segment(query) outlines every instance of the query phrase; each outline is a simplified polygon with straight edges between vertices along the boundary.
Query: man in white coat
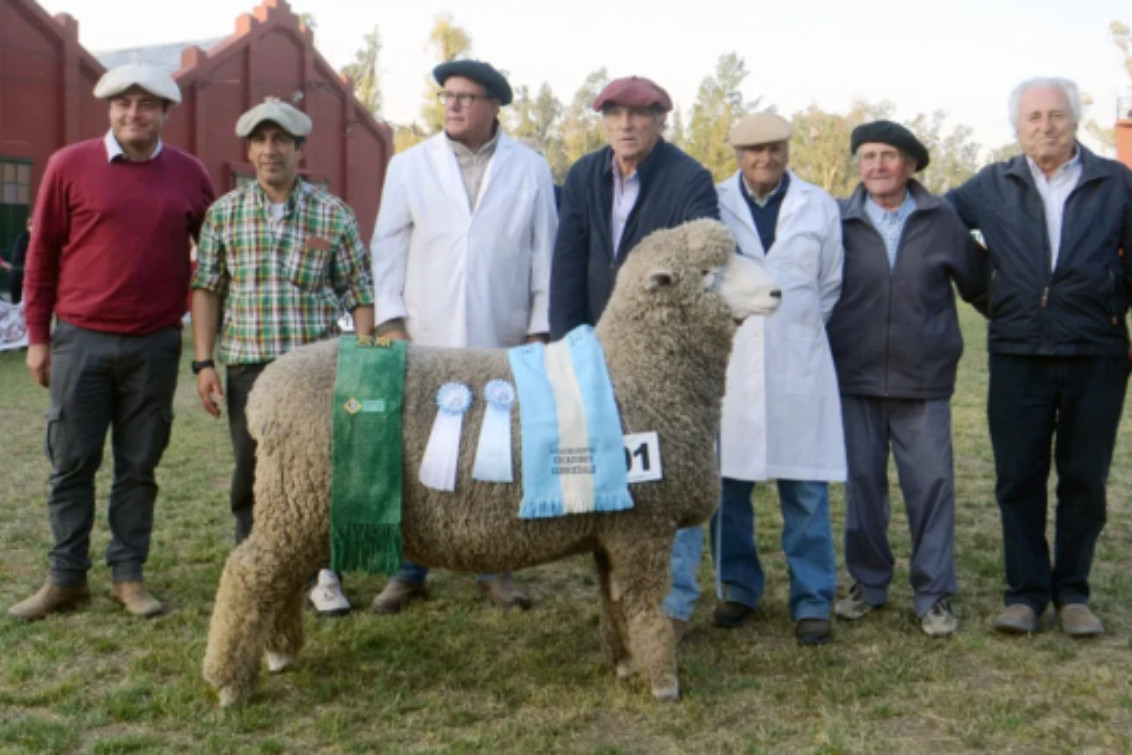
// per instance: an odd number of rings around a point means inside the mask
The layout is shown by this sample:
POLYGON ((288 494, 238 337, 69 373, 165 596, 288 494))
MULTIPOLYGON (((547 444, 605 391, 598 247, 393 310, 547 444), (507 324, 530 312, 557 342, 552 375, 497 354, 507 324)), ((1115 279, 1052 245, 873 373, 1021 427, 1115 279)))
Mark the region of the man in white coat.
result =
MULTIPOLYGON (((445 131, 394 157, 390 163, 372 245, 377 334, 437 347, 507 348, 547 337, 549 271, 557 223, 552 175, 545 158, 503 134, 498 118, 499 109, 513 100, 507 80, 485 61, 459 60, 441 64, 433 70, 445 108, 445 131)), ((372 608, 379 613, 394 613, 425 593, 426 568, 407 562, 376 599, 372 608)), ((531 600, 513 584, 509 575, 480 575, 479 586, 498 606, 528 608, 531 600)))
MULTIPOLYGON (((748 319, 737 332, 727 378, 720 443, 722 487, 720 507, 711 522, 712 549, 723 599, 713 614, 716 627, 737 627, 749 617, 763 594, 765 579, 755 546, 752 496, 755 481, 776 480, 784 523, 782 542, 790 573, 790 608, 798 641, 805 645, 822 645, 831 638, 830 612, 837 585, 827 483, 846 480, 846 466, 838 386, 824 326, 839 297, 843 259, 839 210, 834 198, 787 170, 792 127, 788 121, 768 112, 745 116, 729 133, 740 171, 717 186, 722 219, 736 237, 740 253, 761 260, 782 287, 782 305, 772 317, 748 319)), ((673 557, 673 589, 665 604, 679 637, 685 630, 699 592, 695 577, 702 549, 702 528, 678 531, 673 557)))

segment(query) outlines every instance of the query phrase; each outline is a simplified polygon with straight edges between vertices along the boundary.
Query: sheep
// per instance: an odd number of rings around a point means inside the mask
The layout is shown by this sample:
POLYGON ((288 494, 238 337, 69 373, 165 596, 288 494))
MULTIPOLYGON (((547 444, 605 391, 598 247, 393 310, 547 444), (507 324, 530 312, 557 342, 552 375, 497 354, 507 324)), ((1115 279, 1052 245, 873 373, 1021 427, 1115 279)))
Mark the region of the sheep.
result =
MULTIPOLYGON (((720 492, 715 447, 735 319, 774 312, 780 295, 773 280, 758 263, 736 255, 734 237, 717 221, 701 220, 649 235, 622 265, 610 301, 594 332, 603 346, 625 433, 657 431, 663 457, 664 480, 631 486, 634 508, 624 512, 578 514, 552 519, 519 520, 521 485, 485 483, 471 479, 477 435, 484 403, 477 400, 464 419, 456 492, 441 492, 424 487, 416 478, 435 413, 434 396, 443 384, 453 380, 477 387, 510 374, 506 350, 408 348, 402 428, 404 476, 402 535, 405 556, 415 562, 457 571, 501 573, 592 551, 600 581, 600 637, 603 650, 621 679, 643 672, 657 701, 679 698, 673 629, 661 611, 668 585, 670 549, 677 529, 703 523, 714 511, 720 492)), ((262 651, 273 673, 294 665, 302 643, 303 581, 329 554, 330 432, 338 342, 326 341, 296 349, 267 368, 252 391, 247 408, 249 429, 258 442, 256 481, 256 522, 251 536, 231 552, 219 582, 204 662, 204 678, 218 690, 221 706, 245 702, 255 690, 262 651)), ((513 465, 520 469, 518 411, 512 411, 513 465)))

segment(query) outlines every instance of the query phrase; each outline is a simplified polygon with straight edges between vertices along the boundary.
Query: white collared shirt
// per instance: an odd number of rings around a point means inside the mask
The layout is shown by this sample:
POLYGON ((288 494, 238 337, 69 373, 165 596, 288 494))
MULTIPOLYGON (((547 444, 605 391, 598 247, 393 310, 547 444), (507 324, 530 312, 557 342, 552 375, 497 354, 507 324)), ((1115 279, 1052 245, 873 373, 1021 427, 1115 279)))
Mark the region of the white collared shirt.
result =
POLYGON ((614 259, 618 254, 622 236, 629 216, 639 196, 640 190, 639 172, 635 171, 622 182, 622 174, 615 156, 612 161, 613 177, 613 203, 611 216, 613 249, 614 259))
MULTIPOLYGON (((108 158, 108 163, 112 163, 118 159, 128 159, 124 151, 114 135, 113 130, 109 129, 104 139, 104 143, 108 158)), ((161 152, 163 148, 163 141, 159 138, 153 152, 146 160, 151 160, 157 157, 161 152)))
POLYGON ((1036 162, 1027 156, 1027 160, 1036 186, 1043 201, 1045 216, 1051 251, 1051 269, 1055 269, 1059 255, 1064 209, 1067 198, 1078 183, 1082 173, 1080 150, 1076 149, 1073 158, 1059 167, 1049 180, 1036 162))

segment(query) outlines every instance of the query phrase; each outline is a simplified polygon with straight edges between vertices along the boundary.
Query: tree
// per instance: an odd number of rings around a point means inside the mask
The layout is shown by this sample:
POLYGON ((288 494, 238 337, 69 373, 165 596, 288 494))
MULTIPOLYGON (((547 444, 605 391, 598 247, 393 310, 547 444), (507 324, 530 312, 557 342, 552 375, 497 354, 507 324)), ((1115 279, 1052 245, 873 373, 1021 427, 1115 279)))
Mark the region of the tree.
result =
POLYGON ((569 107, 566 111, 561 126, 561 153, 556 156, 548 155, 548 159, 554 157, 551 163, 556 182, 561 182, 570 166, 584 155, 601 147, 607 142, 600 114, 593 112, 592 104, 598 92, 606 86, 609 81, 606 69, 602 68, 588 75, 583 84, 577 91, 569 107))
POLYGON ((508 134, 517 139, 529 140, 534 148, 546 157, 548 161, 561 160, 562 147, 558 132, 558 123, 564 108, 545 81, 541 86, 536 97, 531 97, 528 87, 521 85, 516 88, 513 102, 506 116, 508 134))
POLYGON ((381 47, 379 28, 375 25, 372 31, 363 37, 363 46, 355 53, 355 60, 342 68, 341 73, 350 77, 356 98, 364 108, 376 117, 380 114, 382 102, 378 69, 378 59, 381 47))
MULTIPOLYGON (((447 14, 438 17, 429 35, 429 44, 436 53, 438 64, 464 57, 470 52, 472 45, 471 37, 466 30, 455 24, 451 15, 447 14)), ((437 100, 437 94, 440 90, 430 74, 426 79, 424 99, 422 103, 421 115, 427 133, 432 134, 439 133, 444 125, 444 106, 437 100)))
POLYGON ((1017 142, 1010 142, 988 151, 982 165, 987 165, 1008 160, 1023 153, 1021 147, 1017 142))
POLYGON ((890 117, 894 106, 888 101, 875 104, 857 100, 846 115, 828 113, 813 104, 805 111, 796 113, 793 118, 794 133, 791 143, 790 167, 803 178, 819 186, 837 197, 847 197, 858 182, 858 173, 850 151, 850 137, 853 128, 865 122, 890 117))
POLYGON ((920 114, 905 124, 927 147, 931 158, 929 166, 916 177, 932 193, 941 194, 951 188, 957 187, 974 174, 980 167, 979 154, 981 145, 970 140, 974 130, 964 125, 958 125, 946 136, 940 134, 947 114, 937 110, 929 116, 920 114))
MULTIPOLYGON (((1110 23, 1109 28, 1113 43, 1120 51, 1123 57, 1122 64, 1132 84, 1132 30, 1124 23, 1115 20, 1110 23)), ((1114 149, 1116 145, 1116 128, 1104 127, 1091 118, 1085 122, 1085 130, 1106 148, 1114 149)), ((1089 95, 1082 95, 1082 109, 1093 103, 1089 95)), ((1128 112, 1120 112, 1117 117, 1130 117, 1128 112)))
POLYGON ((742 116, 758 107, 760 99, 750 102, 745 101, 739 88, 748 74, 745 62, 737 53, 731 52, 721 56, 717 64, 715 76, 705 78, 699 87, 697 99, 692 109, 692 114, 683 138, 685 151, 708 169, 718 182, 735 170, 733 150, 728 144, 727 136, 731 128, 742 116))

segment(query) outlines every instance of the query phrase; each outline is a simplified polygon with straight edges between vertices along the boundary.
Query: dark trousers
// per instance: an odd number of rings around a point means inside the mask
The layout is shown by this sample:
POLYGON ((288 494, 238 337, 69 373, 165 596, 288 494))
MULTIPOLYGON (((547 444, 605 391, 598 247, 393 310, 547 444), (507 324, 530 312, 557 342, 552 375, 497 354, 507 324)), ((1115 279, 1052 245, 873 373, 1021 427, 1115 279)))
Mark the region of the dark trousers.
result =
POLYGON ((256 380, 266 367, 268 363, 228 365, 226 396, 230 436, 235 459, 235 465, 230 486, 230 507, 235 520, 235 539, 237 544, 243 541, 250 534, 254 520, 254 478, 256 443, 248 433, 245 412, 248 397, 256 380))
POLYGON ((154 473, 169 440, 172 421, 172 401, 176 387, 181 347, 181 329, 171 328, 140 337, 90 331, 59 320, 51 341, 50 401, 44 447, 52 468, 48 504, 49 519, 55 543, 50 553, 51 580, 58 584, 71 587, 83 583, 90 567, 89 540, 94 520, 94 478, 101 464, 107 430, 112 427, 113 475, 108 511, 111 540, 105 556, 115 582, 142 579, 142 568, 148 556, 157 488, 154 473))
POLYGON ((925 400, 892 399, 844 394, 841 398, 848 467, 845 548, 846 567, 863 592, 864 600, 876 606, 885 603, 895 561, 887 535, 891 512, 888 481, 888 463, 890 446, 895 461, 911 534, 912 549, 909 567, 916 614, 923 618, 940 599, 956 593, 957 583, 954 559, 954 512, 955 508, 950 411, 949 399, 925 400))
POLYGON ((1096 541, 1106 521, 1106 484, 1129 373, 1129 361, 1123 357, 1079 357, 1055 358, 990 354, 989 365, 988 419, 996 466, 996 496, 1001 513, 1007 586, 1005 604, 1025 603, 1040 615, 1051 601, 1057 606, 1089 601, 1088 582, 1096 541), (1051 463, 1051 449, 1057 472, 1054 556, 1052 566, 1046 537, 1047 485, 1051 463))

